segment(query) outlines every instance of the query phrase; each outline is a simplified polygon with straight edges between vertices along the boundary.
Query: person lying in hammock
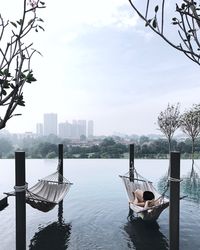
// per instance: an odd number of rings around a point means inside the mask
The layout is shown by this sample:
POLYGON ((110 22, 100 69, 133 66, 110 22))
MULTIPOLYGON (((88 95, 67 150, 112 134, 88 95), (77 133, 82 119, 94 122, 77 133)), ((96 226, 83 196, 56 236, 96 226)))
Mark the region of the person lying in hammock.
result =
POLYGON ((135 193, 134 191, 133 193, 134 197, 134 201, 130 203, 133 203, 137 205, 138 206, 140 206, 146 208, 151 207, 155 205, 156 205, 155 197, 153 193, 154 192, 148 191, 143 191, 139 189, 136 189, 135 193))

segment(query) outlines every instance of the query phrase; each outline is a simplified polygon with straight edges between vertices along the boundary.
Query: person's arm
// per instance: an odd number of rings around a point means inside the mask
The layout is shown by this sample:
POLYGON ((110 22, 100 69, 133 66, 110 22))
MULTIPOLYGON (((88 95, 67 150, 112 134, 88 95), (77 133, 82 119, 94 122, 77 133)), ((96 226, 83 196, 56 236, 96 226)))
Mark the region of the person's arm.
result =
POLYGON ((134 200, 135 201, 131 201, 129 202, 138 206, 144 207, 145 205, 145 203, 143 202, 139 202, 136 196, 134 200))
POLYGON ((136 206, 144 207, 145 206, 145 202, 139 202, 134 204, 138 205, 136 206))
POLYGON ((145 203, 144 207, 146 208, 151 207, 155 205, 155 200, 147 200, 145 203))

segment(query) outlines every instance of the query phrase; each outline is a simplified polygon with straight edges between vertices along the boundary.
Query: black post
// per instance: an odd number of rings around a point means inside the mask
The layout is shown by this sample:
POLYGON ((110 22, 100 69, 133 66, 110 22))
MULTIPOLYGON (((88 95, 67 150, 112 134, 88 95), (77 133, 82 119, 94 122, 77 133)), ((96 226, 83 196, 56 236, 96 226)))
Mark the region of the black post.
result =
POLYGON ((59 182, 63 183, 61 182, 63 182, 63 177, 62 179, 63 175, 63 144, 59 144, 58 151, 59 165, 59 182))
MULTIPOLYGON (((62 183, 63 183, 63 144, 59 144, 59 151, 58 149, 59 153, 58 151, 59 159, 59 182, 62 183)), ((59 202, 58 209, 58 220, 61 225, 63 221, 63 200, 59 202)))
POLYGON ((25 152, 15 152, 15 181, 16 201, 16 250, 26 250, 26 211, 25 192, 26 194, 25 187, 25 152))
POLYGON ((169 236, 170 250, 179 250, 179 223, 180 203, 180 153, 178 152, 171 152, 170 157, 170 197, 169 218, 169 236))
POLYGON ((132 181, 133 183, 134 179, 134 144, 130 144, 129 147, 129 175, 130 181, 132 181))

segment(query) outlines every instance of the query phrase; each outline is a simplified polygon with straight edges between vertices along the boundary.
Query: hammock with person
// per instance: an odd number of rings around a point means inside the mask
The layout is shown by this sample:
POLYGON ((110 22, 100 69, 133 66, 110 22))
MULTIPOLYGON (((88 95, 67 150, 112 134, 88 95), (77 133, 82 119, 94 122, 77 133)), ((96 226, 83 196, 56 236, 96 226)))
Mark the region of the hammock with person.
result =
POLYGON ((130 178, 128 173, 122 176, 120 176, 125 186, 129 202, 130 209, 132 209, 134 213, 144 220, 147 221, 153 221, 157 220, 162 211, 169 206, 169 199, 164 196, 164 193, 160 194, 153 185, 154 184, 150 181, 146 179, 139 174, 137 172, 135 168, 131 170, 134 171, 134 177, 132 181, 130 181, 130 178), (154 205, 151 206, 146 208, 140 206, 134 203, 135 197, 134 192, 138 189, 144 192, 145 191, 151 191, 154 195, 155 196, 154 205))

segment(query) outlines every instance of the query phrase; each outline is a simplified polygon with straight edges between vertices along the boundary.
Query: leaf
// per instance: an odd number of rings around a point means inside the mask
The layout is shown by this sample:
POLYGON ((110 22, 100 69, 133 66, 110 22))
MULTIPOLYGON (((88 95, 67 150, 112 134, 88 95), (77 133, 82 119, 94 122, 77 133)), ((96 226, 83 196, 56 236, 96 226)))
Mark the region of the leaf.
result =
POLYGON ((157 24, 156 19, 154 19, 152 24, 155 29, 157 26, 157 24))
POLYGON ((183 10, 186 6, 184 3, 182 3, 181 7, 183 10))
POLYGON ((155 13, 157 13, 159 8, 158 4, 155 8, 155 13))
POLYGON ((187 34, 187 40, 190 41, 191 35, 189 34, 187 34))
POLYGON ((22 72, 24 73, 30 71, 27 69, 22 72))
POLYGON ((45 2, 40 1, 41 4, 44 5, 45 5, 45 2))
POLYGON ((38 27, 44 31, 46 30, 41 26, 38 25, 38 27))
POLYGON ((22 19, 21 18, 20 20, 16 22, 20 25, 22 24, 22 19))
POLYGON ((190 33, 192 33, 196 31, 195 29, 191 29, 187 31, 190 33))
POLYGON ((17 99, 17 104, 20 106, 25 106, 25 101, 23 99, 23 95, 21 95, 17 97, 18 101, 17 99))
POLYGON ((34 22, 34 19, 30 19, 28 23, 28 25, 29 25, 34 22))
POLYGON ((3 72, 6 77, 10 77, 12 75, 10 74, 8 69, 5 69, 3 72))
POLYGON ((44 22, 44 20, 40 18, 38 18, 37 21, 44 22))
POLYGON ((34 77, 32 73, 30 71, 26 77, 26 82, 30 83, 34 81, 37 81, 34 77))
POLYGON ((16 28, 17 28, 17 24, 14 22, 9 22, 16 28))

